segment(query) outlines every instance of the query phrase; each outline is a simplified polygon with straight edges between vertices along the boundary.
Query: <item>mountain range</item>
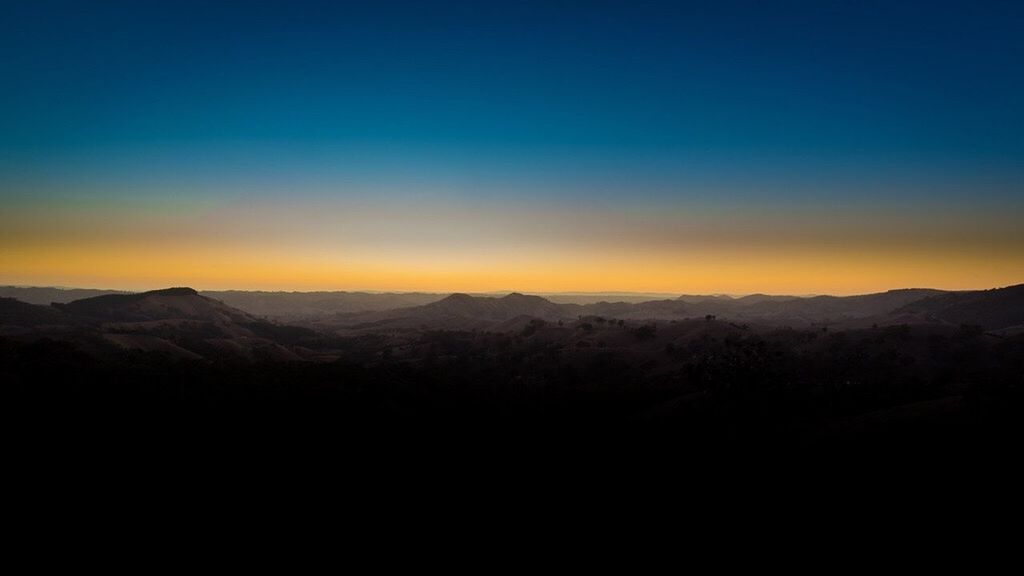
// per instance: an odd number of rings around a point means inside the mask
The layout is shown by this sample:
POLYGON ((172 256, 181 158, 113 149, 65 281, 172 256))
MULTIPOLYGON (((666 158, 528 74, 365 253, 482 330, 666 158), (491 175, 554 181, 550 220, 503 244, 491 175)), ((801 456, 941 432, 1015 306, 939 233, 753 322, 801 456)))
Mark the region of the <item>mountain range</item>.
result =
MULTIPOLYGON (((259 317, 285 321, 310 319, 329 314, 384 310, 428 304, 445 298, 448 293, 402 292, 319 291, 305 292, 224 290, 220 291, 199 291, 201 295, 215 299, 259 317)), ((0 286, 0 297, 14 298, 32 304, 66 303, 90 297, 113 294, 126 294, 126 291, 70 288, 0 286)), ((637 303, 669 297, 663 294, 647 293, 613 293, 563 293, 537 294, 555 303, 591 304, 606 301, 637 303)), ((495 296, 495 294, 472 294, 481 297, 495 296)))
POLYGON ((907 289, 855 296, 823 296, 805 297, 756 295, 740 298, 717 296, 700 297, 688 296, 673 300, 659 300, 639 303, 605 302, 590 304, 557 304, 543 298, 515 293, 502 297, 484 297, 456 294, 426 305, 385 310, 330 315, 311 321, 310 326, 342 333, 430 328, 455 330, 478 329, 500 330, 517 329, 532 317, 552 321, 590 317, 639 321, 665 321, 712 317, 737 323, 804 328, 818 325, 837 329, 910 323, 976 324, 990 330, 1012 329, 1024 323, 1024 284, 1006 288, 984 291, 948 292, 929 289, 907 289))
MULTIPOLYGON (((303 315, 289 322, 265 320, 255 311, 268 309, 265 293, 230 292, 232 301, 246 303, 250 309, 236 307, 193 289, 181 287, 140 293, 111 293, 47 305, 32 304, 8 297, 0 298, 0 335, 23 339, 47 337, 73 340, 86 348, 160 350, 182 357, 205 358, 231 355, 242 358, 311 359, 337 357, 345 345, 336 339, 364 335, 410 334, 429 330, 444 330, 519 333, 540 323, 574 324, 614 321, 627 326, 700 320, 776 329, 783 327, 841 330, 904 324, 954 326, 967 324, 1006 334, 1024 331, 1024 284, 991 290, 951 292, 927 289, 909 289, 855 296, 820 296, 808 297, 756 295, 739 298, 724 296, 691 296, 643 302, 556 303, 539 296, 514 293, 499 297, 456 293, 436 300, 428 294, 335 294, 335 302, 347 300, 345 307, 360 301, 370 309, 303 315), (426 303, 399 306, 429 299, 426 303)), ((300 306, 331 299, 324 294, 280 293, 270 299, 298 299, 300 306)), ((42 289, 6 289, 4 294, 64 294, 42 289)))
POLYGON ((71 342, 86 352, 107 353, 125 350, 160 351, 179 358, 219 358, 296 360, 319 358, 321 354, 308 346, 320 347, 324 339, 313 330, 274 324, 205 296, 190 288, 171 288, 134 294, 108 294, 47 306, 26 303, 10 298, 0 298, 0 336, 21 340, 55 339, 71 342))

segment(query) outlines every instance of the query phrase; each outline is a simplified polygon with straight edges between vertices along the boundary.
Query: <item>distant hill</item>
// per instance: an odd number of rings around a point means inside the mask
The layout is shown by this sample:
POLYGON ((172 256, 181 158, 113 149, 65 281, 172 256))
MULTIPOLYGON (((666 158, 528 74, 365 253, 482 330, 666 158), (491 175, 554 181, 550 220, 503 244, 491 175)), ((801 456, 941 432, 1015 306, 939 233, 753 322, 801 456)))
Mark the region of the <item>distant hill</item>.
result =
POLYGON ((747 305, 756 304, 764 302, 779 302, 796 300, 800 297, 784 295, 770 295, 757 293, 755 294, 747 295, 736 299, 736 302, 740 304, 747 305))
MULTIPOLYGON (((214 299, 255 316, 283 320, 309 318, 330 314, 392 309, 426 304, 443 298, 445 294, 419 293, 386 293, 330 291, 308 292, 275 292, 228 290, 224 291, 200 291, 199 295, 214 299)), ((6 286, 0 288, 0 297, 14 298, 27 303, 45 305, 70 302, 98 296, 134 293, 122 291, 89 289, 42 287, 22 287, 6 286)))
POLYGON ((563 314, 564 305, 556 304, 542 297, 512 293, 500 298, 482 297, 475 297, 460 293, 451 295, 439 301, 421 307, 418 312, 430 315, 466 317, 489 320, 502 321, 523 315, 539 317, 551 317, 563 314))
POLYGON ((444 294, 420 293, 321 292, 285 292, 241 291, 231 290, 229 291, 202 291, 201 295, 219 300, 228 305, 258 316, 285 320, 311 318, 331 314, 386 310, 427 304, 443 298, 444 294))
MULTIPOLYGON (((500 324, 518 318, 536 318, 550 321, 569 318, 588 317, 635 320, 682 320, 712 316, 725 320, 743 323, 800 326, 837 323, 889 313, 912 302, 944 293, 928 289, 907 289, 857 296, 775 297, 759 295, 753 298, 734 298, 720 296, 688 297, 684 300, 658 300, 639 303, 603 302, 583 305, 554 303, 544 298, 514 293, 499 298, 456 294, 426 305, 383 311, 336 315, 315 320, 315 325, 324 329, 355 329, 366 332, 423 329, 498 329, 500 324)), ((508 325, 518 326, 522 321, 508 325)))
POLYGON ((716 302, 725 302, 734 300, 731 296, 725 295, 681 295, 675 299, 679 301, 691 303, 716 302))
MULTIPOLYGON (((424 293, 195 291, 189 288, 176 288, 135 294, 90 290, 46 288, 1 288, 0 293, 11 294, 26 302, 55 302, 69 318, 99 322, 137 322, 171 319, 194 319, 231 324, 251 323, 263 318, 330 331, 358 326, 362 332, 424 329, 462 329, 497 330, 501 325, 516 326, 533 318, 553 320, 586 316, 633 320, 681 320, 711 316, 737 323, 796 327, 825 324, 838 329, 897 323, 974 323, 994 330, 1024 325, 1018 301, 1019 285, 997 290, 954 292, 918 288, 852 296, 798 296, 755 294, 736 298, 725 295, 683 295, 659 300, 635 301, 636 295, 604 294, 542 296, 514 293, 504 296, 461 294, 443 295, 424 293), (94 296, 66 302, 70 296, 87 293, 94 296)), ((25 308, 18 311, 9 303, 7 317, 36 318, 41 322, 56 318, 50 313, 25 308)))
MULTIPOLYGON (((200 294, 220 300, 229 305, 258 316, 286 320, 305 320, 327 315, 390 310, 425 305, 447 298, 446 294, 417 292, 403 293, 350 292, 342 291, 296 292, 233 291, 201 291, 200 294)), ((535 295, 555 304, 593 304, 601 302, 617 302, 640 303, 665 297, 664 295, 640 293, 557 293, 535 295)), ((486 298, 502 297, 494 294, 468 294, 473 297, 486 298)))
POLYGON ((371 362, 385 341, 393 343, 392 355, 416 350, 427 332, 453 332, 504 333, 585 347, 615 346, 632 348, 640 343, 652 354, 664 353, 665 337, 676 334, 671 342, 682 343, 682 332, 707 335, 739 330, 749 334, 777 330, 782 327, 805 328, 827 326, 832 330, 881 330, 892 324, 920 325, 914 330, 955 330, 962 324, 978 325, 1010 335, 1024 327, 1024 284, 994 290, 959 292, 911 289, 856 296, 758 297, 752 301, 725 297, 657 300, 639 303, 603 302, 590 304, 556 303, 539 296, 514 293, 499 297, 454 294, 425 304, 392 309, 314 315, 302 321, 302 325, 275 324, 185 287, 130 294, 107 294, 49 306, 36 305, 0 297, 0 336, 28 342, 48 338, 74 342, 80 349, 96 352, 142 350, 183 359, 307 360, 360 359, 371 362))
POLYGON ((328 348, 333 344, 330 340, 307 328, 280 326, 259 319, 216 300, 200 295, 192 288, 171 288, 135 294, 109 294, 48 306, 35 305, 7 298, 0 299, 0 334, 22 340, 50 338, 74 342, 82 349, 98 353, 128 349, 155 352, 183 359, 218 358, 288 360, 315 359, 334 356, 328 348))
POLYGON ((327 329, 352 329, 369 332, 374 331, 412 330, 422 328, 456 330, 491 329, 501 323, 521 317, 530 317, 548 319, 568 317, 570 311, 582 307, 571 304, 557 304, 541 297, 514 293, 501 297, 487 297, 456 293, 426 305, 383 311, 336 315, 318 320, 315 325, 327 329))
POLYGON ((112 294, 83 299, 65 304, 54 304, 58 309, 72 315, 109 321, 134 322, 174 319, 192 319, 219 322, 252 322, 256 320, 253 316, 229 306, 219 301, 200 295, 192 288, 169 288, 165 289, 134 294, 112 294))
POLYGON ((677 319, 704 317, 710 315, 734 321, 788 325, 804 325, 868 317, 889 312, 909 303, 944 292, 928 289, 905 289, 873 294, 840 297, 836 296, 824 296, 804 297, 756 294, 739 298, 721 297, 683 296, 675 300, 654 301, 637 304, 613 304, 607 303, 583 307, 581 313, 621 318, 677 319))
POLYGON ((532 294, 546 299, 557 304, 578 304, 582 305, 606 302, 616 302, 637 303, 672 298, 672 294, 656 293, 628 292, 584 293, 549 293, 540 292, 532 294))
POLYGON ((916 316, 928 321, 956 324, 969 324, 980 325, 987 329, 994 330, 1024 325, 1024 284, 988 290, 946 293, 935 295, 909 303, 896 310, 895 314, 916 316))
MULTIPOLYGON (((514 293, 510 297, 475 294, 460 294, 455 297, 429 293, 205 291, 197 293, 257 318, 311 326, 333 326, 341 316, 346 321, 384 322, 395 326, 416 321, 439 326, 464 326, 480 328, 518 316, 530 316, 549 319, 587 315, 626 319, 673 319, 702 318, 709 315, 744 323, 765 323, 796 326, 825 323, 836 326, 861 319, 878 316, 880 322, 898 321, 888 315, 896 309, 927 297, 941 295, 943 291, 926 289, 907 289, 855 296, 802 296, 754 294, 736 298, 720 294, 662 296, 657 294, 621 293, 554 294, 543 296, 514 293), (422 310, 411 310, 432 304, 436 306, 422 310)), ((88 304, 89 312, 80 304, 74 313, 109 318, 112 312, 102 312, 100 303, 129 303, 134 294, 98 290, 0 287, 0 294, 37 304, 64 303, 96 296, 125 296, 129 299, 102 300, 88 304)), ((119 313, 124 318, 145 317, 154 313, 155 309, 129 311, 121 306, 119 313)), ((907 321, 926 321, 927 314, 905 314, 907 321)))
POLYGON ((797 324, 831 322, 868 317, 886 313, 912 302, 934 295, 943 294, 940 290, 926 289, 902 289, 879 293, 853 296, 773 297, 757 295, 736 300, 738 307, 734 309, 723 309, 719 315, 751 321, 797 324))
POLYGON ((86 298, 111 294, 123 294, 128 292, 109 290, 70 288, 40 287, 28 287, 0 286, 0 297, 7 298, 13 298, 30 304, 47 305, 54 303, 65 303, 86 298))

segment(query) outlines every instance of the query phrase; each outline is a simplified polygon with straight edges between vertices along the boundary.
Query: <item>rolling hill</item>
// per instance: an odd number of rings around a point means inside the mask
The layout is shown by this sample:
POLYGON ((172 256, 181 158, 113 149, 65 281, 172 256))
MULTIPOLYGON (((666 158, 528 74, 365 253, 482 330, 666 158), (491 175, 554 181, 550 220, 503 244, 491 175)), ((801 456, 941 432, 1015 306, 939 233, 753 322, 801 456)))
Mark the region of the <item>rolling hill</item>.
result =
POLYGON ((0 297, 0 326, 7 327, 26 327, 50 325, 61 325, 74 323, 74 319, 54 307, 31 304, 11 298, 0 297))
POLYGON ((760 295, 755 298, 703 297, 684 296, 682 300, 659 300, 640 303, 602 302, 591 304, 559 304, 540 297, 513 293, 500 298, 453 294, 441 300, 426 305, 383 311, 333 315, 316 320, 313 325, 321 329, 364 332, 383 331, 405 331, 417 329, 475 330, 500 330, 505 326, 520 326, 524 322, 512 320, 535 318, 550 321, 588 317, 642 321, 675 321, 713 316, 725 320, 742 323, 800 327, 815 325, 837 325, 857 319, 876 318, 875 322, 887 323, 891 313, 911 303, 945 293, 928 289, 907 289, 858 296, 772 297, 760 295))
POLYGON ((256 316, 287 320, 313 318, 331 314, 386 310, 427 304, 443 298, 444 294, 422 293, 379 293, 357 292, 274 292, 230 290, 226 291, 203 291, 199 293, 256 316))
POLYGON ((47 306, 53 303, 66 303, 77 300, 111 294, 123 294, 128 292, 110 290, 71 288, 0 286, 0 298, 12 298, 27 303, 47 306))
POLYGON ((292 360, 323 357, 332 341, 307 328, 278 326, 199 294, 191 288, 171 288, 134 294, 109 294, 48 306, 34 305, 10 299, 0 299, 0 325, 6 335, 24 340, 50 338, 71 341, 83 349, 95 352, 130 350, 157 352, 184 359, 221 358, 292 360))
POLYGON ((257 321, 254 317, 216 300, 199 295, 194 289, 179 287, 133 294, 112 294, 83 299, 65 304, 53 304, 58 309, 75 316, 105 321, 132 322, 177 319, 192 319, 223 323, 245 323, 257 321))
POLYGON ((500 324, 519 318, 532 318, 553 319, 570 317, 570 312, 581 307, 573 304, 556 304, 538 296, 532 296, 514 293, 501 297, 484 297, 458 293, 426 305, 383 311, 335 315, 317 320, 313 325, 321 329, 365 332, 384 331, 407 331, 419 329, 468 330, 483 330, 494 329, 500 324))
POLYGON ((1024 284, 988 290, 948 293, 938 294, 909 303, 894 311, 894 314, 919 318, 924 321, 954 324, 975 324, 990 330, 997 330, 1024 326, 1024 284))
MULTIPOLYGON (((329 333, 364 333, 421 330, 482 330, 513 331, 533 318, 554 321, 587 316, 642 321, 676 321, 710 316, 741 324, 802 327, 827 325, 837 329, 908 323, 976 324, 991 329, 1010 329, 1024 324, 1021 300, 1022 285, 994 290, 951 292, 929 289, 905 289, 855 296, 794 296, 755 294, 738 298, 722 295, 684 295, 671 299, 644 301, 555 302, 539 296, 514 293, 499 297, 458 293, 443 297, 437 294, 411 293, 312 292, 306 293, 229 291, 200 293, 190 288, 173 288, 141 293, 109 293, 68 302, 33 308, 11 299, 3 304, 3 325, 83 324, 162 322, 190 320, 211 323, 232 337, 252 332, 249 327, 267 317, 329 333), (228 302, 209 297, 222 294, 228 302)), ((76 290, 5 288, 5 292, 37 300, 80 293, 76 290)))

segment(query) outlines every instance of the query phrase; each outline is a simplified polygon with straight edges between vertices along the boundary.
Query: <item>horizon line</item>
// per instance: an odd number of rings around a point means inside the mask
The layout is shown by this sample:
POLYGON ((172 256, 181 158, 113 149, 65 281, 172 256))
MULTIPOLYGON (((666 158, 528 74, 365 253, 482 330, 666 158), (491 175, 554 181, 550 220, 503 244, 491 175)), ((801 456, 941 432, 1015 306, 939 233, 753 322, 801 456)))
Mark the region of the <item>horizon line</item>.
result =
POLYGON ((902 290, 934 290, 944 292, 967 292, 999 289, 1024 284, 1023 279, 1021 282, 999 286, 965 289, 948 289, 919 286, 892 288, 871 292, 843 294, 815 293, 769 293, 765 292, 731 293, 722 292, 700 293, 693 292, 627 291, 618 290, 602 291, 527 291, 517 290, 463 291, 459 290, 445 291, 359 289, 307 290, 275 290, 230 288, 220 289, 194 288, 186 285, 141 289, 111 288, 99 288, 76 286, 53 286, 2 284, 0 288, 74 290, 87 290, 130 293, 141 293, 178 287, 187 287, 199 292, 239 292, 281 294, 310 294, 317 293, 386 295, 391 294, 424 294, 445 296, 455 294, 464 294, 487 297, 501 295, 520 294, 542 296, 668 296, 676 298, 684 296, 741 298, 754 295, 807 298, 819 296, 858 296, 883 293, 902 290))

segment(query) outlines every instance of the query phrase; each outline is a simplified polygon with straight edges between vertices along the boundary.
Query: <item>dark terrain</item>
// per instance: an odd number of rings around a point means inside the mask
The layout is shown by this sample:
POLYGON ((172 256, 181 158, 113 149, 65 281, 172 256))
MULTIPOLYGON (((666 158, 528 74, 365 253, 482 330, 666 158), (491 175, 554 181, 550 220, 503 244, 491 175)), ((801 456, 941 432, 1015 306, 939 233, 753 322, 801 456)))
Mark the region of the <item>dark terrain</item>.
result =
POLYGON ((392 438, 418 441, 438 435, 461 442, 484 439, 575 438, 582 443, 641 440, 693 451, 718 447, 926 446, 963 448, 1006 442, 1019 428, 1024 364, 1024 284, 996 290, 965 292, 902 290, 856 297, 692 297, 642 303, 557 304, 536 296, 478 297, 456 294, 420 305, 381 309, 379 301, 360 311, 308 317, 301 326, 272 322, 184 287, 136 294, 108 294, 46 306, 0 298, 0 379, 19 415, 48 430, 103 427, 170 430, 242 429, 310 434, 318 438, 392 438))

